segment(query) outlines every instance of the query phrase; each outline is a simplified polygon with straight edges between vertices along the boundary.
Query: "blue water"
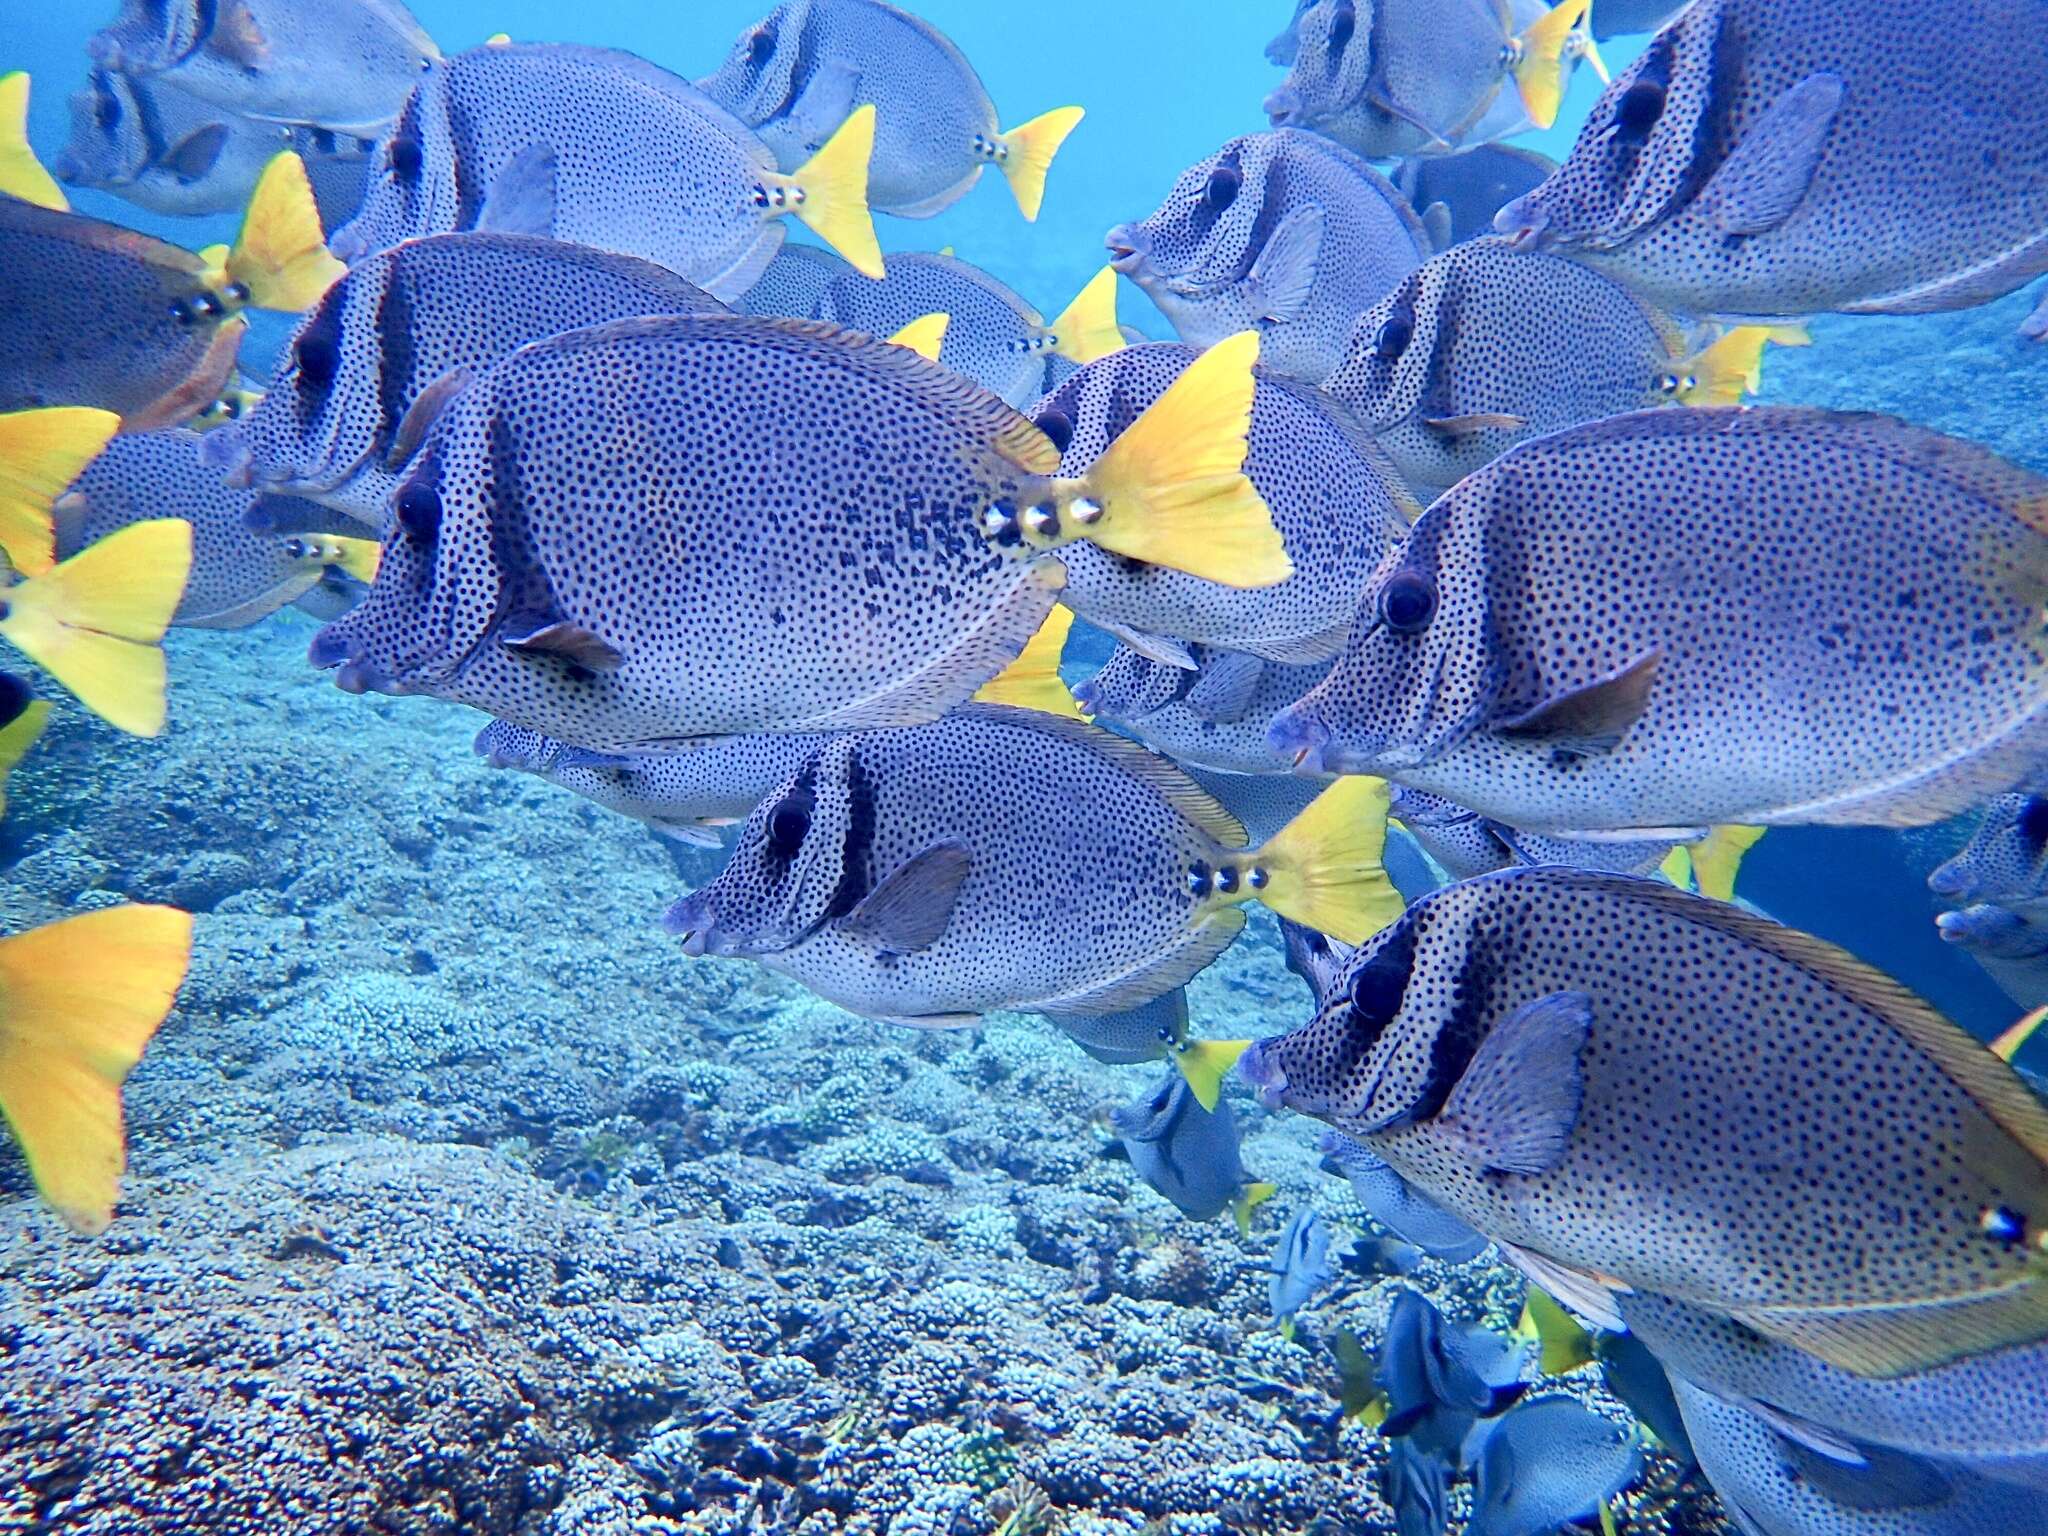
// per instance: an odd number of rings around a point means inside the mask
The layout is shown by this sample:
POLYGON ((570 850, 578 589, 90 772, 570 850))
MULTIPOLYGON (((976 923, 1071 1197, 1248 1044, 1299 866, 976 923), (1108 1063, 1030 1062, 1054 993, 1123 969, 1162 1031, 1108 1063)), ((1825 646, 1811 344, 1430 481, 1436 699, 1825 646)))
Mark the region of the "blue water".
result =
MULTIPOLYGON (((1175 1219, 1096 1129, 1100 1107, 1146 1089, 1152 1070, 1095 1068, 1036 1021, 1000 1018, 977 1036, 908 1034, 851 1018, 748 966, 686 965, 653 919, 680 890, 716 867, 535 781, 485 770, 468 753, 475 718, 431 701, 344 697, 303 664, 310 623, 290 613, 249 632, 172 634, 172 732, 155 744, 116 739, 69 706, 15 780, 0 837, 0 931, 122 896, 177 901, 202 914, 193 983, 130 1086, 131 1201, 102 1245, 73 1244, 31 1211, 20 1161, 0 1149, 0 1528, 575 1533, 992 1531, 1029 1483, 1074 1534, 1389 1529, 1373 1488, 1369 1431, 1328 1424, 1336 1384, 1325 1349, 1283 1340, 1264 1315, 1265 1261, 1287 1211, 1310 1202, 1360 1227, 1351 1195, 1317 1170, 1311 1127, 1264 1114, 1237 1088, 1247 1166, 1282 1189, 1252 1240, 1175 1219)), ((928 0, 922 8, 974 61, 1007 124, 1072 101, 1089 115, 1058 158, 1041 220, 1027 226, 995 177, 933 221, 878 220, 885 250, 955 248, 1052 314, 1103 264, 1102 232, 1152 209, 1181 167, 1265 122, 1259 102, 1281 77, 1261 56, 1285 3, 928 0)), ((1958 316, 1816 322, 1813 348, 1771 355, 1764 398, 1897 412, 2048 470, 2036 353, 2014 337, 2024 296, 1958 316)), ((1743 868, 1746 900, 1871 958, 1981 1037, 2010 1023, 2014 1005, 1935 931, 1924 876, 1968 831, 1953 825, 1914 832, 1774 830, 1743 868)), ((712 69, 761 0, 421 1, 418 17, 449 52, 499 32, 628 48, 690 77, 712 69)), ((31 137, 49 157, 98 7, 15 4, 0 19, 0 65, 35 75, 31 137)), ((1263 927, 1191 989, 1204 1033, 1261 1035, 1299 1022, 1304 998, 1263 927)), ((1522 1282, 1499 1267, 1429 1265, 1409 1278, 1464 1321, 1511 1323, 1522 1282)), ((1716 1531, 1709 1501, 1661 1462, 1625 1507, 1623 1531, 1716 1531)), ((1304 1316, 1307 1339, 1384 1317, 1385 1277, 1349 1272, 1304 1316)), ((194 246, 230 237, 233 220, 168 220, 86 191, 78 208, 194 246)), ((1556 129, 1527 141, 1560 155, 1598 88, 1582 70, 1556 129)), ((1124 318, 1159 337, 1165 321, 1126 283, 1124 318)))

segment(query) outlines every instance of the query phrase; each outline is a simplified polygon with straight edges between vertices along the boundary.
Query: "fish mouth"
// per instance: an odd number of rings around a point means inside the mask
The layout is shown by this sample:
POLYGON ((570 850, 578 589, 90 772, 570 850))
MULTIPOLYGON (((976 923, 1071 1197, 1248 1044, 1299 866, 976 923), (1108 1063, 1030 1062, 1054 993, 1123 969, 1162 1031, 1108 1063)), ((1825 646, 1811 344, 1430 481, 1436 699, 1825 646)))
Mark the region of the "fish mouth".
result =
POLYGON ((1282 1036, 1252 1042, 1245 1050, 1234 1067, 1241 1079, 1253 1088, 1261 1105, 1270 1111, 1277 1111, 1285 1107, 1285 1095, 1288 1083, 1284 1070, 1269 1048, 1282 1036))
POLYGON ((1960 900, 1967 900, 1972 893, 1970 877, 1967 871, 1949 862, 1938 867, 1927 877, 1927 884, 1931 892, 1937 895, 1960 900))
POLYGON ((714 956, 731 958, 745 952, 734 933, 718 928, 716 911, 707 889, 685 895, 669 907, 661 920, 664 930, 681 941, 683 952, 691 958, 714 956))
POLYGON ((1149 255, 1149 242, 1135 225, 1123 224, 1111 229, 1105 236, 1104 244, 1110 255, 1109 265, 1118 273, 1135 278, 1147 266, 1149 255))
POLYGON ((1518 251, 1532 251, 1556 242, 1546 238, 1549 220, 1547 215, 1532 205, 1528 193, 1510 202, 1497 211, 1494 221, 1495 232, 1507 237, 1511 248, 1518 251))
POLYGON ((1296 708, 1282 712, 1272 720, 1267 733, 1267 743, 1276 756, 1291 762, 1292 770, 1298 774, 1322 774, 1342 771, 1334 765, 1339 752, 1333 746, 1329 727, 1315 714, 1296 708))
POLYGON ((1305 121, 1305 114, 1299 93, 1291 87, 1283 85, 1269 94, 1261 105, 1268 118, 1271 127, 1302 126, 1305 121))

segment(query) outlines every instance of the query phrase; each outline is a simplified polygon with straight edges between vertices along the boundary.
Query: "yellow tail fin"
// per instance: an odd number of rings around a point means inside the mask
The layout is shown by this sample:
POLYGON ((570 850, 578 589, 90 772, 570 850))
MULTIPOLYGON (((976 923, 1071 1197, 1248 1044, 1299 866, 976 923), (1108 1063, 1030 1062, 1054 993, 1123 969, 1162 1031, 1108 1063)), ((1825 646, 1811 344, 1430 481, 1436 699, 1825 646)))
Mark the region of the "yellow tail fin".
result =
POLYGON ((2048 1007, 2042 1007, 2029 1012, 1994 1040, 1988 1049, 2008 1063, 2012 1062, 2048 1018, 2048 1007))
POLYGON ((1382 864, 1391 794, 1385 780, 1357 775, 1338 779, 1261 847, 1237 857, 1245 869, 1233 899, 1255 898, 1278 914, 1348 944, 1357 945, 1400 917, 1405 905, 1382 864))
POLYGON ((1173 1062, 1188 1083, 1191 1092, 1204 1110, 1213 1111, 1220 1099, 1222 1080, 1249 1046, 1249 1039, 1184 1041, 1173 1047, 1173 1062))
POLYGON ((944 312, 933 312, 911 321, 888 338, 891 343, 909 349, 935 363, 939 362, 944 339, 950 324, 950 315, 944 312))
POLYGON ((1056 605, 1016 659, 972 696, 976 702, 1010 705, 1079 720, 1085 718, 1059 675, 1059 667, 1073 619, 1072 611, 1056 605))
POLYGON ((0 192, 54 211, 69 211, 69 203, 60 187, 39 162, 27 138, 27 117, 31 82, 28 73, 16 71, 0 77, 0 192))
POLYGON ((1085 114, 1078 105, 1053 109, 999 135, 997 160, 1025 220, 1035 221, 1041 209, 1047 175, 1057 151, 1085 114))
POLYGON ((0 414, 0 548, 18 573, 31 577, 48 571, 54 563, 54 534, 50 508, 120 427, 120 418, 112 412, 86 407, 55 407, 0 414))
POLYGON ((1689 848, 1692 867, 1700 894, 1722 901, 1732 901, 1738 872, 1744 856, 1764 835, 1766 829, 1760 826, 1722 825, 1711 828, 1707 837, 1689 848))
POLYGON ((1683 404, 1699 406, 1739 404, 1745 393, 1754 393, 1760 386, 1761 360, 1766 343, 1775 339, 1773 332, 1780 328, 1761 326, 1736 326, 1687 361, 1683 368, 1692 381, 1677 394, 1683 404))
POLYGON ((1258 356, 1258 333, 1247 331, 1218 342, 1193 363, 1103 453, 1080 480, 1061 484, 1075 494, 1060 543, 1083 537, 1112 552, 1235 587, 1261 587, 1285 580, 1294 569, 1268 508, 1242 471, 1255 387, 1252 366, 1258 356))
POLYGON ((1562 0, 1516 40, 1518 54, 1513 73, 1525 109, 1534 126, 1547 129, 1555 123, 1564 90, 1564 54, 1577 26, 1589 8, 1590 0, 1562 0))
POLYGON ((1123 349, 1125 343, 1116 314, 1117 273, 1106 264, 1083 288, 1073 301, 1046 329, 1054 341, 1053 351, 1082 366, 1123 349))
POLYGON ((299 312, 311 307, 347 268, 327 252, 316 204, 301 160, 288 150, 273 157, 265 167, 249 203, 237 240, 226 258, 223 274, 228 281, 241 284, 256 307, 285 312, 299 312))
POLYGON ((887 275, 867 202, 869 168, 875 136, 876 108, 868 104, 857 107, 810 160, 787 176, 764 172, 763 183, 793 193, 782 211, 794 213, 862 274, 878 280, 887 275))
POLYGON ((1539 1370, 1546 1375, 1561 1375, 1588 1363, 1594 1358, 1593 1341, 1589 1332, 1543 1289, 1532 1284, 1528 1287, 1522 1312, 1514 1332, 1517 1338, 1539 1345, 1539 1370))
POLYGON ((94 712, 119 729, 140 736, 155 736, 164 725, 166 666, 159 642, 183 593, 191 559, 192 527, 181 519, 158 519, 132 524, 91 545, 43 575, 0 591, 0 634, 59 680, 94 712))
POLYGON ((44 700, 31 700, 16 718, 0 729, 0 816, 4 816, 6 804, 4 791, 7 778, 46 728, 51 706, 44 700))
POLYGON ((127 905, 84 914, 0 940, 0 1112, 14 1132, 42 1197, 75 1229, 89 1234, 104 1231, 111 1219, 125 1160, 120 1087, 173 1003, 189 964, 192 918, 183 911, 163 906, 127 905))
POLYGON ((381 544, 376 540, 342 536, 332 536, 331 541, 337 548, 337 554, 332 563, 366 585, 375 582, 381 564, 381 544))
POLYGON ((1610 70, 1598 50, 1593 30, 1593 4, 1589 1, 1580 25, 1575 31, 1568 47, 1569 52, 1589 65, 1603 86, 1611 84, 1612 78, 1610 70))
POLYGON ((1249 1238, 1253 1214, 1257 1208, 1277 1192, 1277 1184, 1261 1181, 1247 1184, 1233 1203, 1233 1214, 1236 1227, 1240 1238, 1249 1238))

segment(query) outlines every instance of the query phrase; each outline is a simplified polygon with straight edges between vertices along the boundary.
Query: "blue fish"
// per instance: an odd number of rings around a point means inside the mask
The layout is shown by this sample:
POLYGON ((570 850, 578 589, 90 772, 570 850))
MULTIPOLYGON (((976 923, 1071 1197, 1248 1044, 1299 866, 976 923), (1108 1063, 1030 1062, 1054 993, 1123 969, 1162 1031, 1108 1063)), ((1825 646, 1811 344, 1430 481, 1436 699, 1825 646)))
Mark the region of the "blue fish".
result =
POLYGON ((1491 1427, 1480 1447, 1474 1479, 1473 1511, 1464 1536, 1548 1536, 1565 1525, 1595 1515, 1602 1502, 1633 1483, 1641 1473, 1641 1451, 1625 1427, 1595 1413, 1570 1397, 1550 1396, 1521 1403, 1491 1427))
POLYGON ((1291 1336, 1294 1315, 1336 1276, 1329 1259, 1330 1231, 1319 1212, 1312 1207, 1298 1209, 1280 1236, 1269 1272, 1268 1298, 1270 1312, 1291 1336))
POLYGON ((1361 1205, 1372 1219, 1423 1251, 1447 1262, 1462 1263, 1476 1257, 1488 1247, 1488 1239, 1417 1191, 1404 1178, 1362 1144, 1334 1130, 1326 1130, 1318 1143, 1326 1166, 1345 1176, 1361 1205))
POLYGON ((1404 1288, 1396 1294, 1385 1328, 1376 1374, 1389 1403, 1380 1431, 1390 1439, 1411 1438, 1420 1451, 1450 1464, 1464 1465, 1468 1437, 1477 1423, 1503 1413, 1528 1390, 1520 1376, 1524 1352, 1509 1339, 1481 1328, 1459 1329, 1449 1324, 1435 1305, 1419 1292, 1404 1288))
POLYGON ((1184 1075, 1169 1066, 1148 1096, 1111 1109, 1108 1120, 1141 1178, 1192 1220, 1208 1220, 1241 1201, 1246 1220, 1251 1206, 1271 1192, 1271 1185, 1252 1185, 1240 1160, 1238 1131, 1232 1107, 1224 1101, 1211 1110, 1202 1108, 1184 1075))

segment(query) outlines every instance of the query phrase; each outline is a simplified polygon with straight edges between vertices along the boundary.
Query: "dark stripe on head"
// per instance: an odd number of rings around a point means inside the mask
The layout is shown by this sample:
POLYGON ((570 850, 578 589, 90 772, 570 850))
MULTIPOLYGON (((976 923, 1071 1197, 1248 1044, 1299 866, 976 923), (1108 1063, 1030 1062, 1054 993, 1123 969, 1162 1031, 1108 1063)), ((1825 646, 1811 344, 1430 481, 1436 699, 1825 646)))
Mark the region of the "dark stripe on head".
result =
POLYGON ((415 355, 413 332, 415 310, 406 273, 408 264, 386 257, 386 277, 376 310, 374 332, 377 349, 377 407, 381 424, 375 446, 382 453, 392 444, 408 407, 430 380, 414 379, 415 355))
POLYGON ((867 895, 875 883, 872 860, 876 826, 875 786, 857 747, 848 753, 848 780, 849 806, 847 826, 841 852, 839 881, 821 921, 830 921, 849 914, 867 895))

